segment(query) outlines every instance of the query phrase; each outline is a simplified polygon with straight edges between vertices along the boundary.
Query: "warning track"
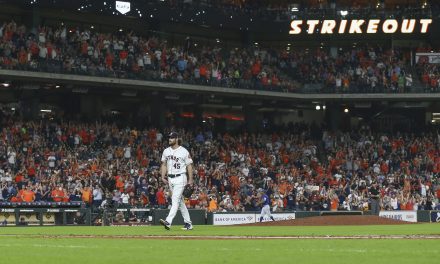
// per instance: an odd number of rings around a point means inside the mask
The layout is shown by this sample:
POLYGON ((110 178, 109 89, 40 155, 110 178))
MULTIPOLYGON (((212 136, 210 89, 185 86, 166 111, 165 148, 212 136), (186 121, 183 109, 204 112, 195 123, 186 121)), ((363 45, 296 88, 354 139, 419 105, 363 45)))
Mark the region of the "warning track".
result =
POLYGON ((329 239, 352 239, 354 240, 371 239, 440 239, 440 235, 376 235, 354 236, 199 236, 187 235, 183 236, 163 235, 33 235, 11 234, 0 234, 0 238, 3 237, 28 238, 63 239, 73 238, 86 239, 148 239, 171 240, 241 240, 252 239, 265 240, 269 239, 282 240, 317 239, 331 240, 329 239))

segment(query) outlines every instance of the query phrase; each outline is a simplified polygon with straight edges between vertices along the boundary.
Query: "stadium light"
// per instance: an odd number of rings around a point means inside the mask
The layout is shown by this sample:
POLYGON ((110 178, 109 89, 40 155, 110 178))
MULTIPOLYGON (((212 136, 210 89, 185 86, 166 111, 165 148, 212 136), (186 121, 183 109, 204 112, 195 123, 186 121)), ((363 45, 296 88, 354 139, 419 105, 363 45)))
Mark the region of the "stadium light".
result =
POLYGON ((341 10, 340 12, 341 16, 347 16, 348 15, 348 11, 346 10, 341 10))
POLYGON ((347 109, 346 107, 344 110, 344 113, 348 113, 349 111, 348 107, 347 109))
POLYGON ((316 105, 315 109, 319 111, 321 108, 321 106, 320 105, 316 105))

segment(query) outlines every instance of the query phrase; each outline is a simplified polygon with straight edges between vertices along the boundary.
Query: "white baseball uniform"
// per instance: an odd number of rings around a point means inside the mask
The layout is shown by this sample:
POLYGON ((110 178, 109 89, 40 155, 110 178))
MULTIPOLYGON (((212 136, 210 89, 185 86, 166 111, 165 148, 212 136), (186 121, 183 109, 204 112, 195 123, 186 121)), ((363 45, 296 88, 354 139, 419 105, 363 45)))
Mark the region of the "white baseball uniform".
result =
POLYGON ((171 225, 174 218, 176 214, 178 209, 180 209, 185 223, 191 224, 190 216, 183 199, 182 195, 184 188, 187 183, 187 178, 186 171, 187 165, 192 164, 193 162, 188 151, 184 147, 180 146, 178 148, 174 149, 171 147, 166 148, 163 153, 161 160, 162 162, 166 162, 168 179, 169 186, 172 191, 172 205, 169 214, 165 220, 171 225))

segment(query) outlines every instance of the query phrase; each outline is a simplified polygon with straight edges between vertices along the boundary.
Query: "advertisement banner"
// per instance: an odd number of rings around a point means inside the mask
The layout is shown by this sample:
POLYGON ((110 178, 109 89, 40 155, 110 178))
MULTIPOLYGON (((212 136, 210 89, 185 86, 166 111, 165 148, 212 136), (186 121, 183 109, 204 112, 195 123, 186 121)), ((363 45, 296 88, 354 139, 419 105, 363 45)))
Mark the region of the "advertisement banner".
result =
MULTIPOLYGON (((213 213, 213 225, 227 225, 246 224, 255 223, 259 222, 260 213, 213 213)), ((272 213, 272 215, 276 221, 293 220, 295 219, 295 213, 272 213)), ((264 217, 263 222, 273 221, 268 217, 264 217)))
POLYGON ((0 213, 0 226, 6 226, 15 225, 16 223, 15 224, 16 219, 15 214, 14 212, 10 213, 0 213))
POLYGON ((23 212, 33 211, 34 210, 22 209, 24 210, 20 210, 19 223, 19 225, 40 225, 39 215, 36 213, 20 213, 23 212))
POLYGON ((431 222, 436 223, 434 222, 440 223, 440 211, 431 211, 430 214, 431 218, 431 222))
POLYGON ((425 64, 423 63, 436 64, 440 64, 440 53, 416 53, 415 59, 416 63, 420 63, 425 64))
POLYGON ((244 224, 255 223, 256 221, 256 214, 254 213, 230 214, 228 213, 224 214, 214 213, 213 216, 213 225, 229 225, 244 224))
MULTIPOLYGON (((273 213, 272 216, 274 217, 275 221, 281 221, 290 220, 294 220, 295 218, 295 213, 273 213)), ((264 222, 272 221, 269 217, 265 216, 263 219, 263 223, 264 222)), ((260 215, 258 214, 256 214, 256 220, 258 223, 260 215)))
POLYGON ((43 213, 43 225, 55 225, 55 214, 53 213, 43 213))
POLYGON ((415 211, 381 211, 379 214, 380 217, 388 218, 402 221, 413 222, 417 222, 417 212, 415 211))

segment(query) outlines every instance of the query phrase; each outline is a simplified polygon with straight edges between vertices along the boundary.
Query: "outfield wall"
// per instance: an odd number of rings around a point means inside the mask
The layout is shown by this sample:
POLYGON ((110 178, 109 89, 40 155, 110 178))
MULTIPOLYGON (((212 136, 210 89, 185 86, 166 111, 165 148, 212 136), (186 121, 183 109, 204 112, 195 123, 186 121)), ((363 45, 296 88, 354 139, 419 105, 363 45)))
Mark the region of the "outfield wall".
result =
POLYGON ((86 208, 0 208, 0 226, 17 226, 56 225, 91 225, 91 210, 86 208))
MULTIPOLYGON (((260 212, 218 212, 216 213, 208 213, 207 218, 207 223, 213 225, 224 225, 247 224, 259 222, 260 212)), ((379 216, 381 217, 410 222, 440 222, 440 211, 381 211, 379 216)), ((291 220, 301 218, 325 215, 371 215, 371 211, 303 211, 298 211, 296 212, 272 213, 276 220, 291 220)), ((265 221, 271 221, 267 217, 262 220, 265 221)))
MULTIPOLYGON (((0 226, 10 226, 23 225, 27 226, 38 225, 92 225, 92 217, 91 210, 87 208, 55 208, 0 208, 0 226)), ((196 209, 189 209, 192 222, 196 225, 224 225, 247 224, 259 222, 260 212, 219 212, 211 213, 204 210, 196 209)), ((440 211, 381 211, 379 216, 403 221, 414 222, 440 222, 440 211)), ((272 213, 274 217, 277 221, 284 220, 290 220, 308 217, 327 215, 371 215, 371 211, 290 211, 292 212, 272 213)), ((159 219, 165 219, 169 212, 168 209, 131 208, 124 209, 119 209, 114 213, 123 212, 134 212, 145 219, 147 223, 151 221, 152 225, 159 225, 159 219)), ((183 219, 179 210, 172 224, 177 225, 183 224, 183 219)), ((271 221, 266 216, 263 221, 271 221)))

